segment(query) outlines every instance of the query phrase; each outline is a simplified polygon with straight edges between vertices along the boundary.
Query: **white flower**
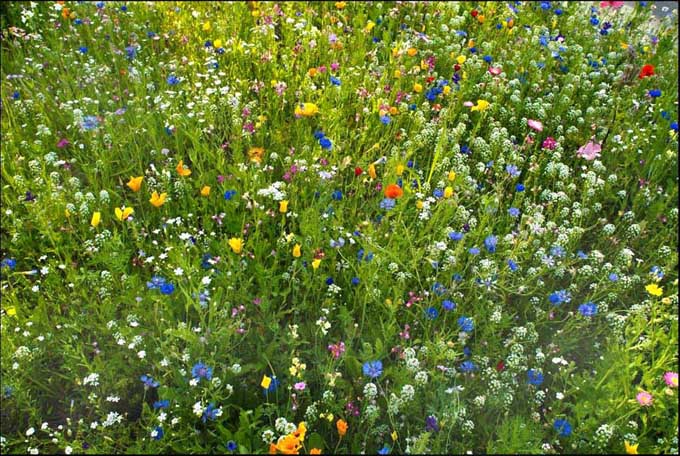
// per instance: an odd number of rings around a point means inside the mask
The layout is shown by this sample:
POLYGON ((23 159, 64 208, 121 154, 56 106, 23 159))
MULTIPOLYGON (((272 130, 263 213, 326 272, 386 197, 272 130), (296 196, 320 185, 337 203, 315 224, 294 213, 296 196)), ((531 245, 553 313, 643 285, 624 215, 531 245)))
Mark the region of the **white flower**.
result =
POLYGON ((204 408, 201 403, 200 401, 198 402, 196 402, 193 406, 193 412, 196 416, 200 416, 199 417, 203 415, 204 408))
POLYGON ((197 378, 192 378, 190 381, 190 386, 194 387, 198 385, 199 381, 199 379, 197 378))
POLYGON ((184 270, 182 268, 178 267, 174 269, 174 272, 175 276, 182 276, 184 272, 184 270))
POLYGON ((26 436, 28 437, 34 434, 35 432, 35 428, 31 427, 25 433, 26 436))
POLYGON ((146 355, 146 352, 143 350, 142 350, 138 352, 137 355, 140 359, 144 359, 146 355))
POLYGON ((64 453, 68 455, 71 454, 73 450, 71 446, 66 446, 64 451, 66 452, 64 453))

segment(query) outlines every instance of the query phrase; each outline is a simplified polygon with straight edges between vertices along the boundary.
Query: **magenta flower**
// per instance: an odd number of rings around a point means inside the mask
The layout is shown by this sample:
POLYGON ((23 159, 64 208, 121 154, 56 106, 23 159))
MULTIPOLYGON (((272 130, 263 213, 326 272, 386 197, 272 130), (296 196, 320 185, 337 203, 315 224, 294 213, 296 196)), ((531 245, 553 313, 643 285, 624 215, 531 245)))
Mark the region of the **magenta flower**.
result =
POLYGON ((62 138, 57 144, 58 149, 59 148, 63 148, 69 145, 70 143, 66 138, 62 138))
POLYGON ((543 149, 554 150, 557 144, 556 140, 553 137, 549 136, 543 141, 542 145, 543 149))
POLYGON ((528 119, 527 121, 527 125, 534 130, 540 132, 543 130, 543 126, 541 122, 537 120, 532 119, 528 119))
POLYGON ((624 5, 625 1, 601 1, 600 3, 600 7, 603 8, 612 7, 610 8, 616 9, 620 8, 624 5))
POLYGON ((678 373, 676 372, 669 372, 671 371, 664 373, 664 380, 667 385, 672 388, 678 388, 678 373))
POLYGON ((592 142, 594 141, 589 141, 588 143, 580 148, 577 153, 577 156, 581 157, 587 160, 591 161, 600 156, 601 148, 599 144, 592 142))
POLYGON ((298 391, 304 391, 306 387, 306 386, 305 382, 299 382, 294 384, 294 389, 298 391))
POLYGON ((636 396, 636 398, 638 402, 641 406, 651 406, 653 401, 653 397, 652 396, 649 392, 645 391, 640 391, 636 396))
POLYGON ((492 67, 490 66, 488 70, 489 73, 495 76, 501 74, 502 70, 500 67, 492 67))

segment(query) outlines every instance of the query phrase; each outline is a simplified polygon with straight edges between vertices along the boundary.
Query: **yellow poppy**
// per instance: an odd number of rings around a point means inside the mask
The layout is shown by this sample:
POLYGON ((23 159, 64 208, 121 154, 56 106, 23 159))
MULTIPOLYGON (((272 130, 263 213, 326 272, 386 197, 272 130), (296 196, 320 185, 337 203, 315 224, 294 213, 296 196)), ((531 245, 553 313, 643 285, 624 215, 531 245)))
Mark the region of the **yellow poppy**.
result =
POLYGON ((231 248, 234 253, 239 254, 241 253, 243 246, 243 240, 239 238, 233 238, 229 239, 228 244, 231 248))
POLYGON ((165 202, 166 201, 167 193, 161 193, 159 196, 158 192, 154 191, 149 201, 153 206, 157 207, 157 208, 162 206, 165 202))
POLYGON ((96 228, 99 225, 101 220, 101 216, 100 212, 94 212, 91 219, 91 226, 96 228))
POLYGON ((127 219, 134 211, 132 207, 127 207, 122 209, 120 208, 115 208, 115 213, 116 217, 119 221, 123 221, 127 219))
POLYGON ((637 443, 633 445, 629 444, 629 442, 628 441, 624 441, 626 454, 638 454, 637 448, 638 448, 639 443, 637 443))
POLYGON ((264 375, 261 382, 261 387, 265 389, 268 389, 271 383, 272 379, 266 375, 264 375))
POLYGON ((300 244, 296 244, 293 249, 292 254, 295 258, 299 258, 301 255, 301 246, 300 244))
POLYGON ((189 176, 192 172, 189 168, 184 166, 183 160, 180 160, 177 165, 176 170, 179 175, 185 177, 189 176))
POLYGON ((477 105, 472 107, 470 111, 478 111, 482 112, 488 108, 490 104, 488 101, 482 100, 481 99, 477 101, 477 105))
POLYGON ((288 200, 283 200, 279 202, 279 212, 282 213, 286 213, 288 209, 288 200))
POLYGON ((312 261, 312 265, 314 270, 318 269, 319 266, 321 262, 321 259, 315 259, 312 261))
POLYGON ((144 176, 140 176, 136 177, 130 177, 130 179, 127 183, 126 185, 134 192, 138 192, 140 190, 141 186, 144 176))
POLYGON ((301 103, 296 106, 294 112, 296 116, 309 117, 313 116, 319 112, 319 108, 316 104, 307 102, 308 103, 301 103))
POLYGON ((654 283, 647 285, 645 288, 647 292, 651 295, 656 296, 662 296, 663 292, 663 288, 654 283))
POLYGON ((206 185, 205 186, 204 185, 200 191, 200 192, 202 196, 206 197, 210 195, 211 187, 206 185))

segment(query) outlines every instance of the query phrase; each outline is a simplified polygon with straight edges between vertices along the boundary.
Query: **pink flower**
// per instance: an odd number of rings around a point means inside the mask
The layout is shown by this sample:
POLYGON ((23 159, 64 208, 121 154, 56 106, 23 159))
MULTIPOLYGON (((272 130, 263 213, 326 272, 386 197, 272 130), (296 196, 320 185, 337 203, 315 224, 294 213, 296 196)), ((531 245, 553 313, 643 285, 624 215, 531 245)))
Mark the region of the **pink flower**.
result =
POLYGON ((304 391, 306 387, 306 386, 305 382, 297 382, 299 383, 295 383, 294 386, 295 390, 300 391, 304 391))
POLYGON ((554 150, 557 144, 556 140, 553 137, 549 136, 543 141, 542 145, 543 149, 554 150))
POLYGON ((466 107, 473 107, 474 105, 474 103, 470 101, 467 101, 462 104, 466 107))
POLYGON ((501 74, 502 70, 500 67, 489 67, 488 72, 493 75, 497 76, 497 75, 501 74))
POLYGON ((669 372, 671 371, 664 373, 664 380, 669 387, 674 388, 678 388, 678 373, 676 372, 669 372))
POLYGON ((528 126, 536 131, 540 132, 543 130, 543 126, 541 122, 536 120, 531 119, 527 119, 527 124, 528 126))
POLYGON ((645 391, 640 391, 636 396, 636 398, 638 402, 641 406, 651 406, 653 401, 653 397, 650 393, 645 391))
POLYGON ((582 146, 577 152, 577 156, 581 157, 587 160, 591 161, 600 156, 601 148, 599 144, 592 142, 594 141, 589 141, 586 145, 582 146))
POLYGON ((66 138, 62 138, 57 144, 58 149, 59 148, 63 148, 69 145, 70 143, 66 138))
POLYGON ((603 8, 610 7, 616 9, 620 8, 624 5, 625 1, 601 1, 600 3, 600 7, 603 8))

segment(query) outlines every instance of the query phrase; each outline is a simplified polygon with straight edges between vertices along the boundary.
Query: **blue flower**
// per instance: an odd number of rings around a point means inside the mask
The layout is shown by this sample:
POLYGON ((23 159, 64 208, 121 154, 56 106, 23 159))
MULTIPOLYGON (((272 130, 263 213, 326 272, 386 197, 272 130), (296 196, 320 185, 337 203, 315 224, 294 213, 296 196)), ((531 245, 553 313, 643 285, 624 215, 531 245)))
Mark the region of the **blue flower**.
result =
POLYGON ((587 254, 582 251, 583 250, 578 250, 576 254, 580 259, 586 259, 588 258, 587 254))
POLYGON ((439 432, 440 428, 436 417, 432 415, 431 415, 426 418, 426 421, 425 428, 427 432, 439 432))
POLYGON ((436 198, 442 198, 444 194, 443 190, 441 189, 435 189, 433 192, 433 196, 436 198))
POLYGON ((82 54, 86 54, 88 52, 88 48, 84 46, 81 46, 79 49, 79 50, 82 54))
POLYGON ((509 259, 508 258, 507 263, 509 267, 512 272, 516 271, 518 268, 519 267, 516 262, 511 259, 509 259))
POLYGON ((232 452, 236 451, 238 447, 236 443, 232 440, 229 440, 226 446, 228 451, 232 452))
POLYGON ((439 314, 439 311, 434 307, 432 306, 427 309, 426 310, 426 317, 433 320, 437 318, 439 314))
POLYGON ((97 117, 93 116, 89 115, 91 116, 85 116, 81 125, 84 131, 90 131, 96 129, 99 125, 99 121, 97 117))
POLYGON ((648 95, 653 98, 656 98, 661 96, 662 95, 662 91, 658 89, 653 89, 648 91, 648 95))
POLYGON ((460 329, 464 332, 472 332, 474 329, 474 323, 472 319, 468 317, 462 316, 457 320, 457 323, 460 329))
POLYGON ((280 384, 280 382, 276 376, 272 376, 270 384, 268 388, 263 390, 263 394, 266 395, 270 393, 274 393, 277 389, 280 384))
POLYGON ((332 148, 332 143, 328 138, 324 137, 319 140, 319 143, 322 148, 326 150, 331 150, 332 148))
POLYGON ((387 125, 391 122, 391 120, 390 116, 386 115, 382 115, 384 116, 380 116, 380 120, 382 124, 387 125))
POLYGON ((152 434, 154 440, 161 440, 164 435, 164 432, 161 426, 156 426, 153 431, 152 434))
POLYGON ((525 186, 523 184, 519 183, 517 184, 516 184, 515 188, 517 192, 523 192, 525 190, 525 186))
POLYGON ((10 270, 14 270, 16 267, 16 260, 11 258, 4 258, 0 263, 0 268, 4 268, 6 267, 10 269, 10 270))
POLYGON ((386 455, 390 453, 391 449, 386 443, 381 449, 377 451, 377 454, 384 455, 386 455))
POLYGON ((192 378, 197 379, 205 378, 207 380, 211 380, 212 378, 213 369, 201 362, 197 362, 192 368, 192 378))
POLYGON ((508 209, 508 213, 511 217, 515 218, 519 216, 520 215, 520 211, 518 208, 512 207, 508 209))
POLYGON ((237 191, 235 190, 226 190, 224 194, 224 199, 226 200, 230 200, 236 195, 237 191))
POLYGON ((462 239, 464 235, 463 233, 459 232, 450 232, 448 235, 449 238, 454 241, 458 241, 462 239))
POLYGON ((581 314, 582 315, 586 317, 591 317, 597 314, 597 305, 591 302, 586 302, 588 303, 581 304, 578 309, 578 310, 581 314))
POLYGON ((511 164, 506 166, 506 172, 512 177, 518 177, 521 173, 517 167, 517 166, 511 164))
POLYGON ((444 300, 442 303, 443 310, 450 311, 455 310, 456 306, 455 302, 448 300, 444 300))
POLYGON ((559 436, 566 437, 570 436, 572 432, 572 428, 570 424, 567 420, 563 419, 556 419, 553 426, 555 430, 559 432, 559 436))
POLYGON ((351 280, 352 285, 356 286, 359 285, 360 281, 361 280, 357 277, 353 277, 351 280))
POLYGON ((144 384, 146 389, 147 388, 155 388, 161 385, 160 384, 159 382, 154 380, 151 376, 143 375, 139 378, 144 384))
POLYGON ((150 289, 158 289, 163 285, 167 282, 166 281, 163 277, 157 276, 153 276, 150 282, 147 282, 147 288, 150 289))
POLYGON ((540 5, 543 10, 550 10, 551 8, 551 2, 549 1, 542 1, 540 5))
POLYGON ((397 202, 393 199, 389 198, 384 198, 381 202, 379 206, 382 209, 386 210, 390 210, 394 208, 396 203, 397 202))
POLYGON ((342 200, 342 198, 343 196, 341 191, 339 190, 335 190, 332 194, 332 199, 337 201, 342 200))
POLYGON ((314 137, 315 139, 319 140, 325 137, 325 135, 322 131, 318 130, 316 132, 315 130, 314 137))
POLYGON ((480 249, 476 247, 473 247, 469 249, 468 252, 473 255, 476 255, 480 253, 480 249))
POLYGON ((137 48, 134 46, 129 46, 125 48, 126 50, 127 58, 131 60, 135 58, 137 53, 137 48))
POLYGON ((368 361, 363 364, 363 374, 368 377, 373 379, 377 378, 382 375, 383 371, 383 363, 379 360, 374 361, 368 361))
POLYGON ((549 300, 552 305, 558 306, 563 303, 567 303, 571 301, 571 295, 569 291, 565 290, 561 290, 554 292, 549 295, 549 300))
POLYGON ((160 286, 160 290, 162 294, 169 295, 173 293, 175 288, 173 284, 168 282, 166 282, 160 286))
POLYGON ((342 85, 341 84, 341 80, 333 76, 330 77, 330 81, 333 85, 338 86, 342 85))
POLYGON ((565 253, 564 248, 558 245, 556 245, 551 247, 551 255, 560 258, 565 256, 565 253))
POLYGON ((169 75, 166 80, 167 83, 172 86, 179 84, 180 81, 179 80, 175 75, 169 75))
POLYGON ((221 415, 221 410, 215 407, 213 403, 210 403, 206 408, 203 413, 202 420, 204 423, 208 420, 214 421, 215 419, 221 415))
POLYGON ((462 372, 467 373, 471 372, 477 369, 477 367, 474 362, 468 360, 460 364, 459 368, 462 372))
POLYGON ((496 251, 497 240, 496 236, 492 235, 490 235, 484 240, 484 244, 487 250, 491 253, 495 253, 496 251))
POLYGON ((542 384, 544 380, 543 374, 533 369, 530 369, 527 373, 528 381, 531 385, 538 386, 542 384))
POLYGON ((618 275, 615 273, 610 273, 609 276, 609 280, 613 282, 619 281, 618 280, 618 275))
POLYGON ((164 400, 155 401, 153 404, 153 408, 155 409, 159 409, 168 408, 170 403, 169 400, 166 399, 164 400))

